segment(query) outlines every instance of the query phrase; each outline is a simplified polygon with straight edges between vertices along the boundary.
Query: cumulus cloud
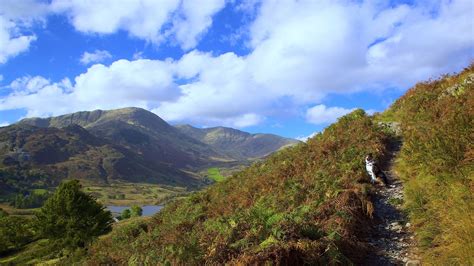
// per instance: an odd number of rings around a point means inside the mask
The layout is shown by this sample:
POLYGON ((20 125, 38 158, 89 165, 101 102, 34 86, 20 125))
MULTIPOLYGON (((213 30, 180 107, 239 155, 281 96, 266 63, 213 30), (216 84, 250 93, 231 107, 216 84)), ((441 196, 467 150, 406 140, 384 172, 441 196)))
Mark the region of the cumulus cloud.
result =
POLYGON ((43 77, 39 76, 32 77, 28 76, 24 76, 26 77, 19 78, 15 80, 11 83, 9 87, 13 90, 13 94, 16 95, 21 95, 34 93, 38 92, 38 91, 51 83, 51 82, 43 77))
POLYGON ((297 140, 305 142, 309 139, 313 137, 317 134, 318 134, 318 132, 314 132, 306 136, 302 136, 296 137, 297 140))
MULTIPOLYGON (((320 103, 326 95, 333 93, 350 93, 363 90, 384 89, 388 87, 406 88, 417 82, 441 74, 461 69, 473 59, 471 51, 474 47, 474 36, 462 32, 469 32, 470 22, 470 1, 462 1, 441 2, 437 5, 438 15, 425 11, 425 6, 400 5, 395 7, 376 5, 371 2, 360 3, 325 1, 287 1, 283 4, 272 1, 263 1, 256 19, 251 26, 250 43, 253 49, 247 56, 238 56, 232 53, 215 56, 194 51, 185 55, 177 64, 178 73, 191 80, 181 88, 184 94, 177 101, 164 103, 154 111, 170 120, 181 120, 191 116, 221 119, 240 116, 249 111, 264 116, 278 112, 279 103, 283 101, 287 108, 320 103), (394 39, 398 40, 398 46, 391 45, 394 39), (445 32, 443 28, 453 28, 451 32, 445 32), (416 31, 424 31, 421 39, 416 31), (380 48, 384 53, 373 53, 380 48), (436 44, 432 43, 433 39, 438 40, 436 44)), ((344 110, 329 108, 326 113, 334 114, 344 110)))
MULTIPOLYGON (((313 124, 326 123, 351 110, 321 105, 328 94, 345 94, 365 90, 381 90, 392 87, 407 88, 417 82, 440 74, 459 70, 473 60, 474 38, 471 21, 472 5, 468 0, 430 2, 428 7, 424 1, 416 5, 391 5, 376 1, 289 1, 265 1, 250 5, 256 18, 249 26, 249 54, 242 56, 231 52, 223 54, 208 53, 195 50, 186 53, 179 60, 119 60, 108 66, 96 64, 72 81, 50 82, 39 89, 17 89, 10 95, 0 100, 0 110, 26 107, 29 115, 47 115, 65 112, 100 108, 105 109, 129 106, 145 107, 170 121, 185 121, 208 126, 223 124, 243 127, 261 123, 267 116, 277 116, 283 112, 280 107, 300 109, 306 106, 314 106, 306 111, 306 119, 313 124)), ((193 21, 187 11, 186 3, 146 1, 129 1, 125 9, 89 7, 93 2, 73 1, 53 1, 54 8, 68 13, 75 28, 85 32, 111 33, 120 30, 129 31, 131 35, 160 43, 162 38, 174 38, 186 49, 195 45, 201 33, 212 23, 211 16, 222 5, 221 1, 209 1, 213 7, 200 12, 195 23, 203 26, 181 32, 177 28, 184 27, 183 16, 193 21), (146 11, 157 9, 156 3, 163 3, 155 18, 146 11), (164 33, 159 30, 165 21, 171 21, 164 33), (145 7, 146 13, 138 12, 145 7)))
POLYGON ((335 122, 338 118, 354 110, 355 109, 348 109, 340 107, 326 107, 326 106, 322 104, 314 106, 308 109, 306 113, 306 118, 308 122, 315 124, 322 124, 331 123, 335 122))
POLYGON ((63 13, 67 14, 76 30, 87 33, 110 34, 115 33, 120 30, 127 31, 131 36, 157 44, 161 43, 172 38, 184 49, 189 49, 195 47, 201 36, 212 25, 212 16, 225 6, 225 0, 219 0, 198 1, 190 0, 165 0, 161 1, 151 0, 137 0, 121 1, 118 5, 116 0, 91 1, 73 0, 52 0, 51 9, 59 13, 63 13))
POLYGON ((43 16, 47 13, 47 5, 31 0, 20 1, 12 0, 4 0, 0 6, 0 64, 6 63, 9 59, 18 55, 28 50, 32 42, 36 40, 37 38, 34 34, 26 33, 36 22, 40 22, 43 20, 43 16))
POLYGON ((183 49, 187 50, 196 46, 200 36, 212 25, 212 15, 216 13, 225 6, 225 0, 216 0, 198 1, 188 0, 182 2, 177 14, 176 13, 172 23, 173 25, 170 31, 166 33, 172 34, 180 44, 183 49))
POLYGON ((104 50, 94 50, 96 51, 90 53, 88 52, 84 52, 79 60, 81 64, 87 65, 91 63, 99 63, 111 58, 112 58, 112 56, 108 51, 104 50))
POLYGON ((0 127, 5 127, 11 124, 7 122, 0 122, 0 127))
POLYGON ((169 101, 179 97, 180 93, 174 82, 167 62, 147 60, 140 60, 134 61, 120 60, 113 63, 109 67, 99 64, 93 65, 84 73, 74 78, 74 84, 68 78, 58 82, 51 82, 41 77, 23 77, 12 82, 9 87, 14 91, 7 97, 0 99, 0 110, 27 108, 27 117, 57 115, 81 110, 104 109, 109 109, 132 106, 150 108, 162 101, 169 101))
POLYGON ((17 55, 25 51, 29 48, 31 42, 36 40, 36 36, 32 35, 21 35, 15 34, 17 27, 15 23, 4 18, 5 17, 0 16, 0 64, 6 63, 8 59, 17 55))

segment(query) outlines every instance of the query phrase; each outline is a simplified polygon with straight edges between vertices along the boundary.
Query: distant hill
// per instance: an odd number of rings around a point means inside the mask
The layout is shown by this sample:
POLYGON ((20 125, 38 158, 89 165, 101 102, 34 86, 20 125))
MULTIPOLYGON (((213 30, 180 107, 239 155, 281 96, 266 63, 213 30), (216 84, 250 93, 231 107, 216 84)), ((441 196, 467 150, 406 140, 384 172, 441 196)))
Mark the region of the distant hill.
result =
MULTIPOLYGON (((88 112, 80 112, 49 118, 27 118, 11 126, 0 128, 0 176, 10 176, 9 180, 15 180, 10 185, 0 182, 0 189, 9 190, 21 189, 20 183, 27 187, 29 181, 36 180, 38 184, 46 182, 52 186, 65 178, 78 178, 97 183, 106 183, 116 180, 136 182, 144 182, 195 187, 203 184, 202 178, 198 177, 195 173, 216 165, 221 166, 225 165, 234 166, 249 160, 266 155, 286 145, 285 139, 270 135, 262 142, 258 136, 235 130, 249 139, 241 144, 241 148, 235 152, 228 152, 232 148, 222 144, 205 142, 170 125, 155 114, 140 108, 124 108, 110 111, 99 110, 88 112), (45 176, 52 176, 54 180, 42 178, 45 176)), ((239 146, 234 144, 235 150, 239 146)))
POLYGON ((167 123, 158 116, 146 110, 139 108, 124 108, 115 110, 107 111, 98 110, 90 112, 81 112, 50 118, 35 118, 25 119, 19 122, 19 124, 26 124, 39 127, 51 127, 62 128, 74 124, 82 126, 94 135, 124 146, 136 152, 153 161, 166 163, 178 168, 196 167, 214 161, 226 161, 231 159, 224 156, 210 147, 183 134, 167 123))
POLYGON ((261 158, 269 155, 279 149, 297 144, 299 141, 293 139, 285 138, 271 134, 252 134, 231 128, 223 127, 201 128, 197 128, 190 125, 178 125, 177 128, 186 135, 199 141, 207 144, 217 150, 234 159, 243 160, 251 158, 261 158))
POLYGON ((71 125, 61 128, 40 128, 22 124, 0 128, 0 169, 10 180, 3 178, 4 183, 8 181, 10 185, 5 184, 1 186, 4 190, 11 191, 26 189, 31 185, 40 185, 44 182, 51 186, 57 185, 64 178, 75 178, 87 180, 96 183, 107 183, 113 180, 121 180, 133 182, 145 182, 178 185, 196 186, 201 182, 189 174, 160 161, 151 161, 143 155, 126 147, 96 136, 78 125, 71 125), (35 180, 42 182, 34 184, 35 180))

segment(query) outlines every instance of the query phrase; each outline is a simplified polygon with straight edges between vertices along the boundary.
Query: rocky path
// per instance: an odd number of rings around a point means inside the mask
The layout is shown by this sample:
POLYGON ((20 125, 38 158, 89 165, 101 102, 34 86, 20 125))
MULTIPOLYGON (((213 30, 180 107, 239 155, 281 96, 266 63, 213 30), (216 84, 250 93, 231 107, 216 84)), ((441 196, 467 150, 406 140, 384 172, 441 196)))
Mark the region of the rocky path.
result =
POLYGON ((398 178, 393 169, 393 164, 401 144, 398 142, 394 142, 391 148, 392 152, 391 157, 385 172, 389 180, 389 187, 385 187, 381 185, 376 185, 376 193, 373 199, 374 207, 374 224, 372 228, 371 235, 367 241, 370 247, 372 247, 374 252, 366 261, 366 265, 420 265, 419 259, 413 254, 414 248, 414 237, 410 229, 410 224, 407 220, 407 218, 401 210, 401 206, 403 202, 403 184, 398 178))

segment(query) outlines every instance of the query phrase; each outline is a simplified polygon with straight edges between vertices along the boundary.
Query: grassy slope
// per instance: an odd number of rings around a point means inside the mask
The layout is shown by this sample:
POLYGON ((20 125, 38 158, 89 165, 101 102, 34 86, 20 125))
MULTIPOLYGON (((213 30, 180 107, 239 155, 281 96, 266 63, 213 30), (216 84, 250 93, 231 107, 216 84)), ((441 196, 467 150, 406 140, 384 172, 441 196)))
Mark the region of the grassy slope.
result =
POLYGON ((215 181, 216 182, 220 182, 224 180, 225 178, 226 177, 222 176, 218 168, 209 168, 208 171, 208 178, 215 181))
POLYGON ((153 264, 167 262, 175 264, 232 263, 246 263, 251 264, 269 260, 287 263, 317 263, 342 262, 348 260, 359 261, 367 250, 357 237, 363 234, 364 227, 368 221, 367 211, 371 206, 363 160, 364 154, 370 151, 378 157, 385 156, 386 136, 360 109, 346 116, 306 143, 279 152, 239 173, 200 192, 170 204, 150 221, 143 225, 125 230, 114 230, 108 237, 104 237, 90 249, 89 263, 128 263, 137 262, 153 264))
POLYGON ((410 215, 424 259, 427 263, 442 264, 474 264, 474 167, 474 141, 473 128, 474 106, 474 65, 471 66, 457 76, 446 76, 438 80, 418 84, 393 104, 393 106, 382 115, 382 120, 390 120, 400 122, 404 143, 398 159, 396 169, 405 182, 406 207, 410 215))
POLYGON ((93 195, 101 203, 105 205, 119 205, 124 206, 160 204, 177 196, 187 194, 187 189, 182 187, 173 187, 142 183, 133 183, 117 182, 106 185, 92 185, 84 187, 84 191, 93 195))

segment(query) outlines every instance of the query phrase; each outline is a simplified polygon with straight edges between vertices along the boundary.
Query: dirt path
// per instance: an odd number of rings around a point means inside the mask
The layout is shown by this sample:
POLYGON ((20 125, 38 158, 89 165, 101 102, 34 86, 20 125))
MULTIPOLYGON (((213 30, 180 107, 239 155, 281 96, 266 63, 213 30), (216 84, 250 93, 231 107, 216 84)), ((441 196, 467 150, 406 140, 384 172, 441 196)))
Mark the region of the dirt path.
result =
POLYGON ((367 258, 366 265, 419 265, 419 262, 413 254, 414 246, 414 237, 410 230, 410 224, 407 220, 407 218, 401 210, 401 206, 403 202, 403 184, 399 179, 393 169, 393 165, 397 154, 402 143, 394 141, 391 146, 391 157, 388 164, 385 168, 385 172, 389 180, 389 187, 385 187, 377 184, 376 193, 373 199, 374 207, 374 224, 372 228, 372 233, 367 242, 373 249, 373 255, 367 258))

